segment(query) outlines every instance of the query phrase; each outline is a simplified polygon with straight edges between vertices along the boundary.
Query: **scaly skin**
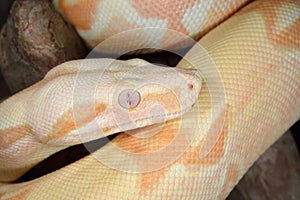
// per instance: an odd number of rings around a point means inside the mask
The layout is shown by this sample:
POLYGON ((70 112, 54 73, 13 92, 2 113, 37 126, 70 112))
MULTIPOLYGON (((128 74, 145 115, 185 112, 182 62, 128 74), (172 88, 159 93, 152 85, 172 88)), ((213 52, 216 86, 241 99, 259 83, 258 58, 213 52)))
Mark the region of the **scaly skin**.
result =
MULTIPOLYGON (((110 143, 89 156, 56 171, 31 181, 17 184, 5 183, 0 185, 0 199, 138 199, 224 199, 242 176, 258 157, 300 117, 300 1, 286 1, 270 0, 268 1, 256 1, 251 3, 201 38, 198 44, 206 51, 209 57, 205 56, 199 45, 195 45, 184 58, 192 63, 198 63, 192 66, 184 60, 177 65, 178 68, 196 68, 200 71, 204 81, 196 103, 189 111, 181 116, 156 125, 129 131, 121 134, 110 143), (152 137, 139 138, 140 135, 149 136, 153 131, 153 127, 158 129, 152 137), (170 158, 172 162, 164 162, 170 158)), ((5 110, 9 106, 1 104, 0 111, 5 110)), ((146 119, 147 124, 153 124, 144 116, 138 116, 146 119)), ((163 98, 159 98, 157 102, 163 105, 163 98)), ((160 88, 153 93, 162 93, 160 88)), ((190 87, 184 87, 184 91, 189 91, 190 87)), ((20 104, 22 108, 29 105, 20 104)), ((194 104, 191 100, 188 105, 194 104)), ((21 141, 16 140, 13 144, 21 141)))
POLYGON ((73 145, 101 138, 114 133, 138 128, 154 123, 149 119, 161 121, 161 122, 179 117, 185 112, 190 109, 196 101, 201 85, 201 79, 196 70, 175 68, 163 68, 138 59, 126 61, 115 61, 111 59, 87 59, 67 62, 51 70, 42 81, 17 94, 0 104, 1 113, 0 118, 0 142, 1 146, 0 159, 1 163, 0 170, 0 181, 7 182, 15 180, 35 165, 53 153, 73 145), (118 95, 126 89, 136 89, 140 95, 140 103, 129 111, 118 104, 118 95), (159 103, 165 108, 164 118, 160 118, 156 113, 150 110, 159 103), (162 98, 168 98, 169 102, 163 102, 162 98), (159 76, 162 72, 166 76, 159 76), (134 123, 127 120, 131 119, 134 123))

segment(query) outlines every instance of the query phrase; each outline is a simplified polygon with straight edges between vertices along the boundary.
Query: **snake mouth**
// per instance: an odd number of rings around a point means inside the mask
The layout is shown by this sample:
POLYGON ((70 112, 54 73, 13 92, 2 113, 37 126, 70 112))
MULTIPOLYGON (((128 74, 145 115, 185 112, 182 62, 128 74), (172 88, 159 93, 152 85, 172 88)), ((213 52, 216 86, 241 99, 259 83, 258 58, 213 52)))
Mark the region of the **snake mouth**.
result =
MULTIPOLYGON (((118 132, 100 139, 94 140, 80 144, 74 145, 55 153, 42 161, 32 168, 27 172, 19 178, 12 183, 20 183, 30 181, 38 178, 67 166, 91 154, 100 149, 113 139, 117 137, 120 133, 118 132)), ((120 57, 121 60, 125 60, 135 58, 140 58, 145 60, 151 63, 154 63, 162 66, 163 67, 169 66, 170 67, 175 67, 182 57, 177 54, 170 52, 165 51, 159 53, 149 54, 137 56, 124 56, 120 57)))

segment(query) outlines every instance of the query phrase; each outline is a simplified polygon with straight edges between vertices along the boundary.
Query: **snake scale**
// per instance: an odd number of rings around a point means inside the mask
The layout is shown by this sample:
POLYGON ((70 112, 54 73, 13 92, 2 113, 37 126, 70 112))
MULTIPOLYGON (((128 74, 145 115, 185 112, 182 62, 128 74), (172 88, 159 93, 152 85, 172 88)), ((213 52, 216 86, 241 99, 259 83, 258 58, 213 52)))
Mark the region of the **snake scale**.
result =
POLYGON ((88 59, 67 62, 52 69, 43 80, 0 103, 0 199, 173 199, 224 199, 255 160, 294 123, 300 118, 300 0, 258 0, 254 1, 238 0, 219 1, 213 0, 202 1, 178 0, 157 1, 135 0, 55 0, 54 4, 64 17, 71 22, 89 47, 94 47, 100 43, 100 50, 106 52, 121 51, 138 46, 169 48, 179 48, 186 44, 180 38, 184 35, 198 40, 175 68, 165 68, 137 59, 125 61, 118 61, 111 59, 88 59), (27 182, 14 183, 12 182, 41 161, 54 153, 73 145, 90 141, 116 133, 123 132, 106 145, 93 153, 73 163, 51 173, 27 182), (119 35, 117 42, 105 43, 106 39, 124 31, 136 30, 130 35, 119 35))

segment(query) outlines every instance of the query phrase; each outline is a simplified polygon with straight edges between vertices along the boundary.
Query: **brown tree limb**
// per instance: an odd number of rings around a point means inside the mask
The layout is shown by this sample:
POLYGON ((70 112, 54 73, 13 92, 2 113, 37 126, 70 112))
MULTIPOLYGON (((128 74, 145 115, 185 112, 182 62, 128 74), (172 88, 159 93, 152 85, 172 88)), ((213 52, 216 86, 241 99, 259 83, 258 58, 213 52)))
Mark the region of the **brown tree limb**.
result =
POLYGON ((58 12, 53 7, 50 1, 46 0, 16 0, 12 6, 10 11, 10 15, 6 23, 3 27, 0 34, 0 57, 1 61, 0 66, 2 74, 11 92, 14 93, 29 86, 42 79, 47 72, 56 65, 68 60, 81 58, 85 56, 87 51, 83 43, 71 25, 65 22, 58 12))

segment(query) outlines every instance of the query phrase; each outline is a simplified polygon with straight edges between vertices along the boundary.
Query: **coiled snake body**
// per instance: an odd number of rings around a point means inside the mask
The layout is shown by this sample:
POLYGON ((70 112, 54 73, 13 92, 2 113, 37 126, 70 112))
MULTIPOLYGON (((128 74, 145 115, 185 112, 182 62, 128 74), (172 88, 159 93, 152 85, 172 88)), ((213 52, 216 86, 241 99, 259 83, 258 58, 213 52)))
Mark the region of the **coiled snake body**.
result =
POLYGON ((242 0, 230 1, 152 1, 128 0, 124 1, 58 0, 53 2, 67 19, 72 23, 90 48, 102 42, 100 50, 106 52, 123 51, 138 46, 145 46, 167 48, 171 47, 178 48, 186 43, 180 39, 182 35, 189 35, 196 39, 202 38, 189 51, 175 69, 162 68, 137 59, 126 61, 114 61, 110 59, 92 59, 67 62, 51 70, 43 80, 6 100, 0 104, 0 199, 224 199, 255 160, 300 117, 300 1, 260 0, 250 2, 242 0), (37 179, 22 183, 11 183, 35 165, 50 155, 69 146, 97 139, 120 131, 124 132, 102 148, 78 161, 37 179), (116 43, 105 43, 106 38, 132 28, 139 28, 130 35, 118 35, 116 43), (176 35, 175 31, 183 34, 176 35))

